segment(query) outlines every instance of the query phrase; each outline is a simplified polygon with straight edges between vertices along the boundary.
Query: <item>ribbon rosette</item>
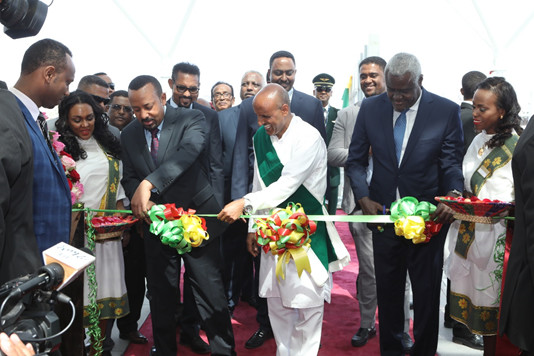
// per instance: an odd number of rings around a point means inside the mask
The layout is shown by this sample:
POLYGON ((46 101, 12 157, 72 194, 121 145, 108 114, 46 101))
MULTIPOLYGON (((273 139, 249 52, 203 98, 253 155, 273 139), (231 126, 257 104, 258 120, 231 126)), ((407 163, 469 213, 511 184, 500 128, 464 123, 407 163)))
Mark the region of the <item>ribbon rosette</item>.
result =
POLYGON ((262 246, 265 253, 270 251, 274 255, 280 255, 276 267, 276 274, 278 279, 285 279, 285 269, 291 258, 294 259, 299 277, 304 269, 311 273, 311 266, 307 255, 307 251, 304 247, 309 248, 311 240, 310 237, 316 230, 316 223, 308 219, 301 205, 289 202, 285 209, 279 208, 273 209, 269 218, 256 219, 254 226, 256 229, 256 237, 258 245, 262 246))
POLYGON ((442 225, 429 220, 431 214, 436 210, 436 206, 428 202, 419 202, 415 197, 405 197, 393 203, 391 207, 391 216, 393 220, 395 220, 394 226, 396 235, 403 236, 407 239, 411 239, 414 244, 429 242, 432 236, 438 233, 442 225))
POLYGON ((175 204, 165 204, 163 205, 154 205, 148 213, 151 221, 150 228, 150 232, 159 237, 163 244, 176 249, 179 254, 183 254, 191 251, 193 247, 198 247, 203 241, 209 239, 209 235, 206 230, 206 224, 204 219, 194 215, 196 211, 192 209, 186 211, 182 208, 176 208, 175 204))

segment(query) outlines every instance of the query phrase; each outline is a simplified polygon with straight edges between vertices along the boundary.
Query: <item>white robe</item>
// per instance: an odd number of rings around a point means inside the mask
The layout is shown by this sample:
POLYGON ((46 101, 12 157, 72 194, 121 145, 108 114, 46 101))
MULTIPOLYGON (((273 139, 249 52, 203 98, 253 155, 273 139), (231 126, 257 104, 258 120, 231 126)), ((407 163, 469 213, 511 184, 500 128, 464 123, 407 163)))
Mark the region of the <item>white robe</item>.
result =
MULTIPOLYGON (((259 175, 255 161, 254 177, 252 193, 245 196, 251 203, 254 210, 271 208, 275 207, 294 193, 302 183, 318 201, 322 202, 326 188, 327 155, 325 143, 317 130, 297 116, 293 116, 290 124, 280 140, 275 136, 270 136, 272 143, 281 162, 284 166, 281 176, 277 181, 266 187, 259 175)), ((304 308, 315 307, 323 305, 325 300, 329 302, 332 285, 331 273, 340 270, 350 262, 350 257, 337 232, 332 222, 326 222, 328 233, 338 259, 330 263, 328 272, 311 249, 307 251, 312 271, 311 275, 305 270, 299 278, 293 258, 287 266, 285 279, 278 281, 275 273, 275 269, 278 257, 261 251, 261 258, 259 294, 263 297, 280 297, 284 306, 291 308, 304 308)), ((323 214, 328 214, 323 205, 323 214)))

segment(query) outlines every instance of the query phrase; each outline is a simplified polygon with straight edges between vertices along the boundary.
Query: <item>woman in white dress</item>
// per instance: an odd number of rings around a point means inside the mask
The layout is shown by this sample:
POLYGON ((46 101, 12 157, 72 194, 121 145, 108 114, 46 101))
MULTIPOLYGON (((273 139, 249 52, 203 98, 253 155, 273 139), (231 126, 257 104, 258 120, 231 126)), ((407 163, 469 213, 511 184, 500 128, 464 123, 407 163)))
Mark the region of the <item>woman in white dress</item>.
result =
MULTIPOLYGON (((506 220, 500 220, 492 224, 456 220, 451 226, 448 233, 450 244, 449 277, 451 281, 450 312, 452 318, 466 325, 473 333, 484 336, 484 355, 494 355, 497 330, 500 293, 501 287, 502 263, 497 262, 504 252, 503 245, 506 234, 506 220)), ((476 196, 480 199, 499 200, 509 202, 514 201, 514 188, 511 167, 511 157, 521 131, 519 114, 520 108, 513 87, 501 77, 491 77, 478 84, 473 100, 473 118, 476 129, 480 132, 474 139, 469 147, 463 161, 464 187, 464 197, 476 196)))
MULTIPOLYGON (((84 193, 81 200, 86 208, 99 209, 125 209, 122 201, 126 196, 120 183, 122 168, 120 160, 120 142, 108 129, 107 116, 91 95, 80 91, 76 91, 63 99, 59 107, 59 117, 56 123, 56 127, 61 135, 60 139, 65 145, 65 151, 70 154, 76 162, 76 169, 80 175, 80 179, 84 187, 84 193)), ((100 314, 100 323, 101 335, 106 335, 106 325, 108 319, 116 319, 128 314, 129 308, 124 277, 124 263, 121 238, 117 237, 112 239, 102 240, 97 240, 95 246, 95 267, 97 287, 97 303, 100 314)), ((87 274, 85 272, 84 297, 84 326, 89 327, 89 288, 87 274)))

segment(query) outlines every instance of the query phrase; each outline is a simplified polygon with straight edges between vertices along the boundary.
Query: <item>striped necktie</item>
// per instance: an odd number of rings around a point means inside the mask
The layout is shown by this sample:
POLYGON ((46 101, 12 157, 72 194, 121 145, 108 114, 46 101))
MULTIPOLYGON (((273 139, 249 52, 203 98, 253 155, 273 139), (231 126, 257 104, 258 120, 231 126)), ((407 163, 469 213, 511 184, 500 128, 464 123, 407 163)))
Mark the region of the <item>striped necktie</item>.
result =
POLYGON ((53 150, 52 144, 50 140, 48 128, 47 124, 46 119, 42 113, 40 113, 37 119, 37 122, 43 135, 46 142, 51 152, 54 153, 54 148, 53 150))
POLYGON ((154 162, 157 166, 157 155, 159 147, 159 140, 158 135, 159 129, 156 127, 155 129, 151 130, 152 139, 151 142, 151 155, 154 162))

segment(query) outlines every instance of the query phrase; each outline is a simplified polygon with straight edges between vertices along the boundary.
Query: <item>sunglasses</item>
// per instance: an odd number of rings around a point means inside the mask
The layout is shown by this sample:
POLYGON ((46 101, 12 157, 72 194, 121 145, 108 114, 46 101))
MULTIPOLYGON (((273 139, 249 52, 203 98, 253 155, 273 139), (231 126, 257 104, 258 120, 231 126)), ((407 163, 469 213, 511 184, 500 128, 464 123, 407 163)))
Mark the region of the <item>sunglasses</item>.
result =
POLYGON ((118 104, 112 104, 111 107, 112 110, 119 111, 123 110, 128 113, 131 113, 133 110, 131 106, 122 105, 118 104))
POLYGON ((102 104, 107 105, 110 101, 110 99, 109 98, 105 98, 95 95, 91 95, 96 102, 99 103, 104 103, 102 104))
POLYGON ((176 90, 181 94, 186 93, 184 92, 188 91, 192 94, 196 94, 199 90, 199 87, 194 86, 190 87, 187 87, 183 85, 176 85, 175 83, 176 90))
POLYGON ((113 90, 115 90, 115 84, 113 83, 108 83, 108 87, 113 90))
POLYGON ((323 86, 319 86, 315 87, 315 89, 317 92, 324 92, 328 93, 331 92, 332 88, 330 87, 323 86))

